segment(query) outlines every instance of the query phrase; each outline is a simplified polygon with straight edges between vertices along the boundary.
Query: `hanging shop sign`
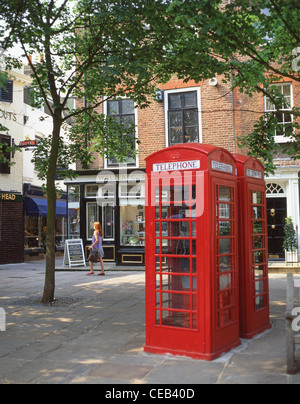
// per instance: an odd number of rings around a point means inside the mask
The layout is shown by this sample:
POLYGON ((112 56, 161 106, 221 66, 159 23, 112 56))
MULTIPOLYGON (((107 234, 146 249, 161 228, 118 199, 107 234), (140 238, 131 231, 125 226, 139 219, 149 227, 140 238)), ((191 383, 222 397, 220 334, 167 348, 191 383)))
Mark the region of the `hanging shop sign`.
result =
POLYGON ((20 141, 19 147, 22 148, 33 147, 37 146, 36 140, 26 140, 21 142, 20 141))

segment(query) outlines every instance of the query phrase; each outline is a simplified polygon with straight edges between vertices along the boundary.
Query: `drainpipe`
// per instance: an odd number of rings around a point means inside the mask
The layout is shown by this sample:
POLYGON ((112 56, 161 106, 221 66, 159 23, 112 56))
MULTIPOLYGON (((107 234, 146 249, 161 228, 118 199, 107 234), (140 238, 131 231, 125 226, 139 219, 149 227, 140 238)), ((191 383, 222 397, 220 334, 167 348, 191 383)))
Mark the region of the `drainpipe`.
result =
MULTIPOLYGON (((234 88, 233 88, 232 93, 232 104, 233 122, 233 129, 234 143, 235 153, 238 153, 237 142, 236 135, 235 118, 235 101, 234 88)), ((233 87, 233 78, 233 74, 231 71, 231 87, 233 87)))

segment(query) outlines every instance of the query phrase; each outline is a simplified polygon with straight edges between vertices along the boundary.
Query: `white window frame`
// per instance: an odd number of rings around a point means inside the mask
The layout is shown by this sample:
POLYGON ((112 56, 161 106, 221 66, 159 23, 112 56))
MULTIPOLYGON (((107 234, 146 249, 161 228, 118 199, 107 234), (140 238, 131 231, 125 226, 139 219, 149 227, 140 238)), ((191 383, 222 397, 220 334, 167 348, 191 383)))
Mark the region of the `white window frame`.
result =
POLYGON ((102 221, 103 237, 103 241, 115 241, 115 224, 116 226, 115 219, 115 203, 108 200, 107 202, 102 202, 102 221), (111 238, 105 238, 105 231, 104 227, 105 217, 104 211, 105 213, 105 206, 109 206, 113 208, 113 222, 112 231, 113 237, 111 238))
POLYGON ((202 122, 202 116, 201 112, 202 110, 201 95, 201 91, 200 87, 190 87, 188 88, 183 88, 170 90, 166 90, 164 93, 164 98, 165 120, 165 143, 166 147, 170 147, 169 140, 169 95, 172 94, 176 93, 193 92, 197 92, 198 115, 199 133, 199 143, 203 143, 202 122))
POLYGON ((92 236, 91 238, 87 237, 89 236, 89 224, 90 224, 88 220, 88 214, 89 206, 91 205, 95 205, 97 206, 97 210, 96 213, 97 217, 95 218, 95 222, 99 222, 99 207, 97 203, 98 202, 87 202, 86 205, 86 238, 88 241, 92 240, 92 236))
MULTIPOLYGON (((294 105, 293 88, 293 84, 291 83, 274 83, 272 86, 280 87, 289 86, 291 91, 291 104, 290 108, 286 109, 281 109, 277 112, 282 112, 286 111, 287 112, 291 111, 294 105)), ((291 137, 279 136, 275 135, 275 142, 278 143, 287 143, 293 141, 293 137, 291 137)), ((264 104, 265 114, 267 114, 271 112, 276 112, 276 110, 268 110, 267 107, 268 98, 266 95, 264 98, 264 104)), ((292 118, 292 123, 294 122, 294 118, 293 114, 291 114, 292 118)))
MULTIPOLYGON (((138 104, 134 103, 135 126, 136 151, 136 158, 135 156, 136 161, 136 165, 129 165, 128 167, 127 163, 122 163, 117 166, 110 166, 108 163, 108 159, 106 155, 104 158, 104 169, 107 169, 112 171, 114 170, 118 170, 121 168, 126 168, 135 169, 139 168, 139 155, 138 150, 139 152, 139 146, 137 142, 139 138, 138 127, 138 110, 137 105, 138 104)), ((109 97, 104 97, 103 109, 103 113, 106 117, 107 116, 108 106, 108 101, 110 101, 111 100, 107 98, 109 97)), ((127 97, 122 97, 123 100, 130 99, 127 97)))

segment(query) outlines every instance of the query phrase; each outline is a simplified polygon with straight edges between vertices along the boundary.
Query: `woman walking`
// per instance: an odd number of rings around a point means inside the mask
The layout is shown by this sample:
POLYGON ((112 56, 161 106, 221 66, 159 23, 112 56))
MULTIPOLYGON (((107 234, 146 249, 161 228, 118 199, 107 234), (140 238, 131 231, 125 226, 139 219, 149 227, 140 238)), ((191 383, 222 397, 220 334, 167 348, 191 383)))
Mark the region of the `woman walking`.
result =
POLYGON ((94 270, 93 265, 94 263, 99 261, 101 266, 102 271, 97 275, 101 275, 103 276, 105 275, 104 268, 104 263, 103 261, 104 253, 102 244, 103 240, 103 233, 101 224, 99 222, 95 222, 94 225, 94 232, 92 241, 93 245, 89 247, 90 252, 89 261, 91 271, 86 275, 92 275, 94 274, 94 270))

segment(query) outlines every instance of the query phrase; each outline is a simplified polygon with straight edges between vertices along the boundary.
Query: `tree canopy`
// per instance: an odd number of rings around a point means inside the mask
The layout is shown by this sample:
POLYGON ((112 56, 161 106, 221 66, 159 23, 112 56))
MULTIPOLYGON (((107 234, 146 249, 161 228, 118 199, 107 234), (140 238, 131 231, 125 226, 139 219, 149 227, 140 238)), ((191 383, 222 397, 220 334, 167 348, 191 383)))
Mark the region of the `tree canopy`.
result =
POLYGON ((43 302, 50 302, 54 299, 55 281, 55 222, 56 200, 55 180, 57 165, 67 168, 70 163, 80 160, 85 168, 92 160, 92 152, 106 153, 122 159, 132 151, 132 136, 124 136, 124 132, 131 134, 134 128, 126 127, 112 119, 104 119, 101 108, 104 98, 130 97, 139 106, 143 108, 149 103, 157 82, 165 80, 166 74, 159 67, 165 59, 166 52, 177 36, 177 29, 167 12, 170 1, 130 0, 111 1, 107 0, 3 0, 0 4, 0 14, 2 22, 0 29, 0 46, 6 53, 6 70, 20 65, 20 60, 9 56, 10 50, 19 45, 32 70, 32 85, 35 91, 34 106, 44 103, 50 111, 53 123, 53 130, 50 136, 41 141, 35 153, 35 163, 40 177, 46 180, 48 204, 46 249, 46 278, 43 302), (66 142, 61 135, 61 128, 72 117, 73 124, 66 142), (71 97, 77 97, 78 102, 76 108, 68 108, 68 102, 71 97), (37 64, 33 62, 31 55, 42 55, 37 64))
MULTIPOLYGON (((215 0, 187 1, 183 0, 174 0, 170 6, 169 11, 181 32, 180 42, 176 42, 174 54, 169 57, 170 66, 176 70, 181 78, 192 78, 197 81, 210 78, 217 74, 223 75, 225 83, 230 83, 232 89, 236 89, 252 98, 257 92, 262 94, 272 101, 275 107, 273 114, 264 115, 259 118, 252 132, 240 140, 242 145, 246 146, 251 154, 261 159, 265 163, 268 172, 274 170, 273 157, 281 147, 275 142, 275 134, 281 131, 276 112, 282 108, 283 96, 273 84, 280 82, 300 82, 300 3, 296 0, 233 0, 229 1, 215 0)), ((300 158, 299 123, 300 107, 293 107, 292 112, 294 119, 288 131, 282 134, 286 137, 285 152, 295 159, 300 158)))

